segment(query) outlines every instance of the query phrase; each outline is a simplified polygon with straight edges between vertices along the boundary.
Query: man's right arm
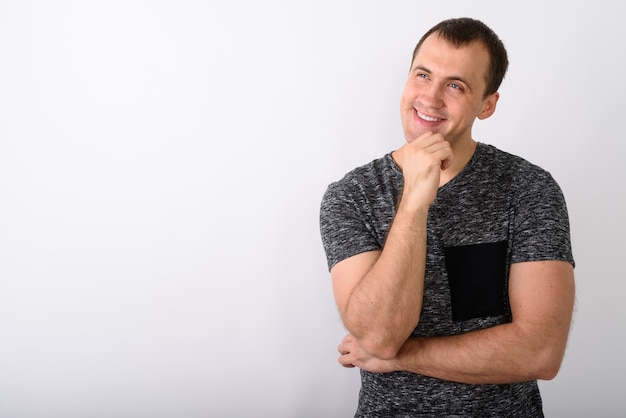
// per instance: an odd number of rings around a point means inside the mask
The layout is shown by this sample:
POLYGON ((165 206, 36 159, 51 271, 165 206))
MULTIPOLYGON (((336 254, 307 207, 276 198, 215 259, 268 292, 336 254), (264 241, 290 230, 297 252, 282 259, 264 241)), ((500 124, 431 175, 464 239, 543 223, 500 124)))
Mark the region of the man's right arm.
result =
POLYGON ((355 255, 336 264, 331 270, 335 299, 345 327, 367 352, 381 359, 392 359, 418 324, 422 305, 426 252, 426 229, 428 209, 435 197, 439 184, 440 172, 452 158, 449 146, 439 134, 421 136, 413 143, 405 145, 399 152, 404 179, 404 190, 382 251, 371 251, 355 255))
POLYGON ((353 256, 338 263, 331 270, 335 299, 344 324, 351 334, 360 341, 365 350, 380 358, 387 359, 393 358, 415 328, 419 320, 423 290, 423 282, 425 262, 426 228, 427 210, 412 212, 399 210, 395 218, 382 251, 370 251, 353 256))

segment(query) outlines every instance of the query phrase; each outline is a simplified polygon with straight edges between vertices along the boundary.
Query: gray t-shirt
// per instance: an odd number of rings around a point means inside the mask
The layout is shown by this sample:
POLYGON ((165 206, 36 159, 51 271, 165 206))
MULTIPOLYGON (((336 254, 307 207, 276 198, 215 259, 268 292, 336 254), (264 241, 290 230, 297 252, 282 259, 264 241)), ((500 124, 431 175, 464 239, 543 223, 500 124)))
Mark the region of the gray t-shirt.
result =
MULTIPOLYGON (((412 336, 455 335, 512 321, 508 298, 508 274, 511 263, 542 260, 564 260, 574 264, 570 243, 569 222, 565 201, 561 190, 549 173, 521 158, 504 152, 490 145, 478 143, 475 153, 465 168, 451 181, 439 189, 435 200, 429 208, 426 267, 422 313, 412 336)), ((356 417, 457 416, 488 417, 543 417, 541 399, 536 381, 512 384, 488 385, 472 385, 451 382, 407 372, 373 373, 361 370, 362 383, 356 417)), ((321 234, 329 269, 341 260, 363 252, 382 249, 396 210, 403 186, 403 176, 390 154, 347 173, 343 179, 330 185, 323 197, 320 215, 321 234)))

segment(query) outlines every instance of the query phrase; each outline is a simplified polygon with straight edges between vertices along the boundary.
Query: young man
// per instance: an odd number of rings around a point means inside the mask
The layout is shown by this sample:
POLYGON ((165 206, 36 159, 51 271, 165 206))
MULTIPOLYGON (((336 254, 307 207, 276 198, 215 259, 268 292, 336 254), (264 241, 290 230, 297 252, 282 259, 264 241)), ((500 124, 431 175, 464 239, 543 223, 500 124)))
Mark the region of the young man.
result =
POLYGON ((494 32, 478 20, 463 18, 443 21, 427 32, 417 44, 401 102, 401 117, 406 143, 397 150, 352 171, 328 187, 321 204, 321 232, 338 308, 349 334, 341 341, 339 362, 345 367, 360 367, 362 384, 356 417, 459 416, 543 417, 537 379, 553 379, 559 370, 568 337, 574 301, 574 278, 567 209, 560 189, 549 173, 527 161, 472 139, 472 126, 476 118, 486 119, 494 113, 499 97, 498 89, 509 65, 505 47, 494 32))

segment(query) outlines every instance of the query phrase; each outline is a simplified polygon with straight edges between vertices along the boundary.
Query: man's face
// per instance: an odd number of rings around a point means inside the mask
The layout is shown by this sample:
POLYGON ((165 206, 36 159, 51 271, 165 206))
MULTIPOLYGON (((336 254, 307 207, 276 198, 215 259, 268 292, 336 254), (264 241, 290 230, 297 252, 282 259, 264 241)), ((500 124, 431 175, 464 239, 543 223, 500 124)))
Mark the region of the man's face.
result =
POLYGON ((488 117, 493 113, 498 97, 497 92, 483 99, 486 88, 486 79, 489 63, 489 56, 485 47, 479 43, 474 43, 457 48, 434 33, 424 41, 413 61, 401 100, 401 118, 406 141, 411 142, 422 134, 429 131, 442 134, 451 145, 471 139, 471 128, 476 117, 483 119, 488 117))

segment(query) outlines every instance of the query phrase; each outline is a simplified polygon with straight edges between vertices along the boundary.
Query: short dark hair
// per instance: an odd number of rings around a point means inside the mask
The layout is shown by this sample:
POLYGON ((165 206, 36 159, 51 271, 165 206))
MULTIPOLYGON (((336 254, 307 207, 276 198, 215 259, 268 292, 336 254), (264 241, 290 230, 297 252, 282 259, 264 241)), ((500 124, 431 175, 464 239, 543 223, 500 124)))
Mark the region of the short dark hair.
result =
POLYGON ((490 57, 490 65, 486 80, 486 89, 484 98, 497 91, 508 69, 508 58, 506 49, 502 41, 495 33, 495 32, 482 22, 478 20, 470 18, 455 18, 442 21, 434 26, 424 34, 415 47, 411 63, 414 61, 419 50, 426 38, 433 34, 436 34, 452 44, 456 47, 464 46, 476 42, 483 44, 486 48, 490 57))

